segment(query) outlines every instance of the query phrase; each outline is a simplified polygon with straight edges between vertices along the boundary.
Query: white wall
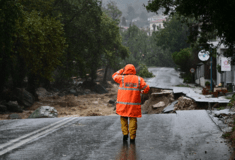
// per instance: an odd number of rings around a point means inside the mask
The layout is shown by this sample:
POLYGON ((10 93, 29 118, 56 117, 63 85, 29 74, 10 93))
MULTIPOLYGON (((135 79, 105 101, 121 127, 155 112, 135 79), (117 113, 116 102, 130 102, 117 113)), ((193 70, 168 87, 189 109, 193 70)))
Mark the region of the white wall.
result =
POLYGON ((150 30, 154 31, 152 30, 154 30, 153 25, 153 24, 157 25, 156 26, 155 30, 157 31, 157 26, 160 26, 161 24, 161 28, 165 28, 163 26, 163 22, 160 23, 150 23, 150 30))
POLYGON ((205 87, 205 82, 207 81, 211 82, 210 79, 205 79, 204 77, 200 77, 200 80, 198 79, 195 80, 195 83, 201 85, 199 86, 205 87), (199 84, 199 82, 200 82, 200 83, 199 84))

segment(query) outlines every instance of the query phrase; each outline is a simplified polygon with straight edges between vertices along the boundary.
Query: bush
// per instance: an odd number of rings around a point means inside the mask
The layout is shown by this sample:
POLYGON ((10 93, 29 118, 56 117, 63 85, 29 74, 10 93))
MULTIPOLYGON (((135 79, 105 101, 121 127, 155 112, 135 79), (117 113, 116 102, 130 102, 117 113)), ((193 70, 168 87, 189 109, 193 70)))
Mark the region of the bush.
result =
POLYGON ((179 51, 180 52, 175 52, 172 54, 172 58, 176 65, 178 65, 182 71, 186 72, 189 71, 189 70, 191 67, 193 61, 192 60, 192 49, 190 48, 185 48, 179 51))
POLYGON ((225 72, 221 71, 221 65, 217 64, 216 68, 217 70, 220 74, 225 72))
POLYGON ((191 73, 186 73, 188 74, 182 74, 183 79, 184 79, 183 83, 189 83, 193 81, 191 73))
POLYGON ((137 75, 142 77, 145 78, 149 78, 154 77, 153 73, 148 71, 148 69, 146 65, 141 63, 139 63, 140 69, 139 73, 137 75))
POLYGON ((207 80, 205 83, 205 86, 209 86, 210 84, 209 80, 208 82, 207 80))
POLYGON ((222 135, 224 138, 226 138, 230 137, 231 133, 227 133, 229 132, 225 133, 222 135))
MULTIPOLYGON (((235 95, 234 93, 228 105, 229 106, 234 106, 235 104, 235 95)), ((235 123, 235 118, 234 121, 235 123)))

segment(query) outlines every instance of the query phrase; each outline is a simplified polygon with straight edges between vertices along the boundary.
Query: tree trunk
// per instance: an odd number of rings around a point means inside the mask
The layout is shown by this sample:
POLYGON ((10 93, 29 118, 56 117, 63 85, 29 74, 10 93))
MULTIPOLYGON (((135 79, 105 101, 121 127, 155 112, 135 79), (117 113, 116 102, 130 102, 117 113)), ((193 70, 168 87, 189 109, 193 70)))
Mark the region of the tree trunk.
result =
POLYGON ((51 87, 50 81, 48 79, 44 79, 44 86, 46 89, 50 89, 51 87))
POLYGON ((25 66, 24 59, 18 55, 17 56, 17 62, 14 63, 16 63, 14 68, 13 64, 11 67, 11 75, 13 83, 13 87, 16 88, 23 88, 23 85, 24 79, 26 75, 26 71, 25 66))
POLYGON ((0 67, 1 78, 0 79, 0 92, 1 94, 3 90, 6 82, 7 82, 7 79, 9 75, 9 68, 7 67, 8 65, 8 63, 11 63, 6 59, 5 58, 7 57, 3 57, 3 59, 2 63, 0 67))
POLYGON ((35 97, 35 101, 36 101, 40 100, 38 99, 38 95, 36 93, 36 84, 37 86, 36 79, 36 75, 32 73, 30 73, 28 77, 28 91, 35 97))
POLYGON ((107 73, 109 65, 106 65, 105 70, 104 76, 103 79, 103 83, 107 82, 106 81, 107 73))

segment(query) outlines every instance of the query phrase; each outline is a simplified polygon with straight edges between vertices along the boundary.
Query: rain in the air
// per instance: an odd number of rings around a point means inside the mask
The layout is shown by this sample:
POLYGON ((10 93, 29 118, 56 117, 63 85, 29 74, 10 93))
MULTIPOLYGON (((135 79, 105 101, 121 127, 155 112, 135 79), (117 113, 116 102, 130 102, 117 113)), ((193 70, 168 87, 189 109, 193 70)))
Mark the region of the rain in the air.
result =
POLYGON ((235 160, 235 25, 235 1, 195 0, 0 0, 0 160, 235 160))

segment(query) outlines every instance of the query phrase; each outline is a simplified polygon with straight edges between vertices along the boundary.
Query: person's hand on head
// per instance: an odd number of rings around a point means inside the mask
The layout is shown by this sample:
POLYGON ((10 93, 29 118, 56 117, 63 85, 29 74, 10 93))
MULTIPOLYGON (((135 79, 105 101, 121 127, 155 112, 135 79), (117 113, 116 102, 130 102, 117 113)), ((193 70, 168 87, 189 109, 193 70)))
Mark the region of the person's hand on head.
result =
POLYGON ((125 68, 126 67, 122 68, 123 70, 122 74, 124 74, 125 68))

